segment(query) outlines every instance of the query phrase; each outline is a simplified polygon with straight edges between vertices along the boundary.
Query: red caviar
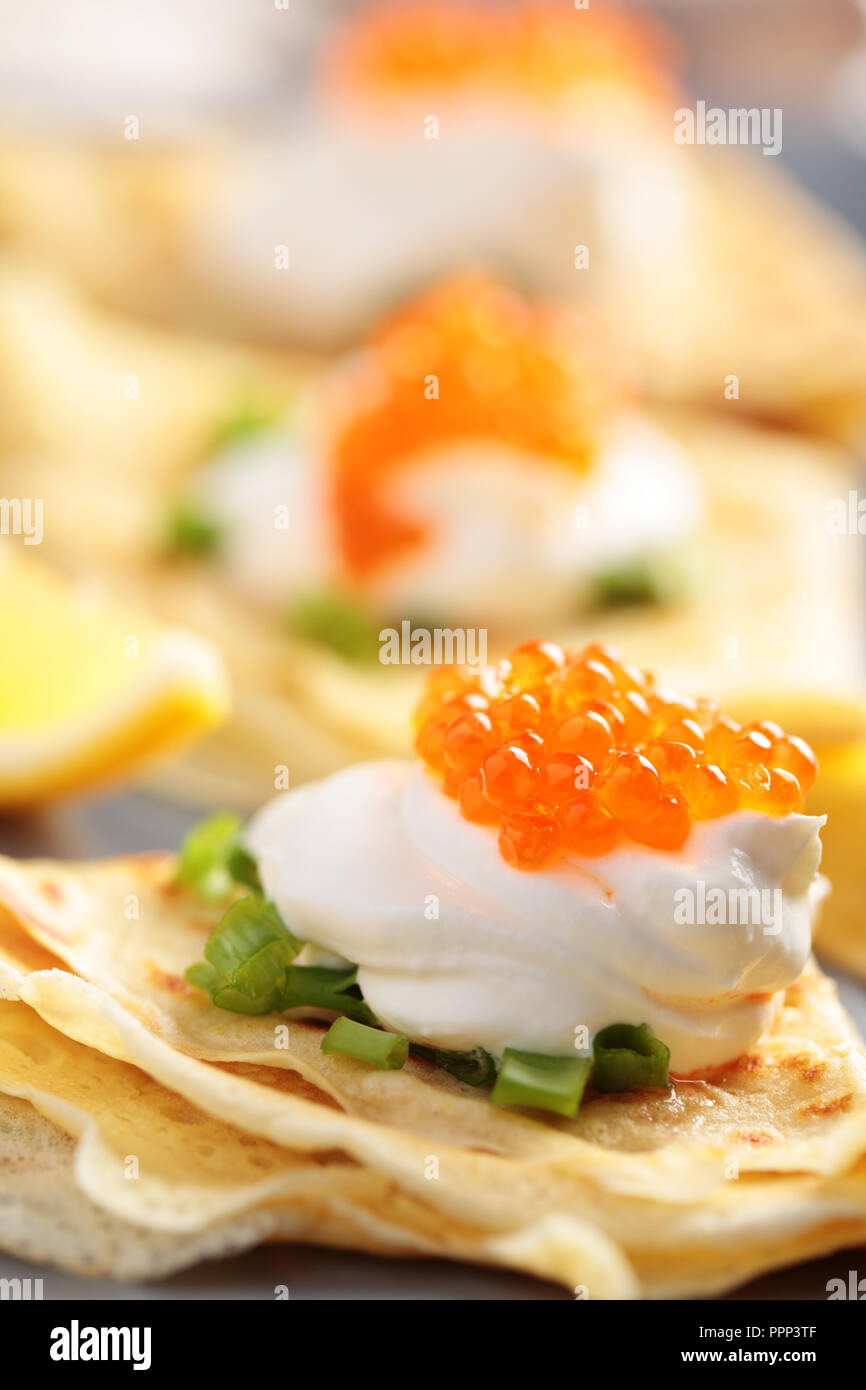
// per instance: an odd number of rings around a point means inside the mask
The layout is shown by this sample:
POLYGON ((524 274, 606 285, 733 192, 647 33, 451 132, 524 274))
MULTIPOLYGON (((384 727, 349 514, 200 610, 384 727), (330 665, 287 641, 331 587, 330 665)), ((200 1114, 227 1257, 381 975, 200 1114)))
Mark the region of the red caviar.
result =
POLYGON ((489 0, 427 0, 421 5, 391 0, 360 7, 344 26, 325 63, 325 81, 361 102, 405 98, 427 87, 448 98, 449 93, 487 92, 495 98, 524 97, 546 108, 562 96, 594 84, 629 86, 654 98, 672 98, 671 51, 665 30, 653 19, 609 6, 576 12, 575 7, 556 0, 520 0, 505 7, 490 6, 489 0))
POLYGON ((681 848, 693 822, 719 818, 742 808, 780 817, 800 809, 817 776, 817 761, 808 745, 767 720, 741 726, 707 700, 696 701, 656 686, 651 674, 625 660, 616 649, 596 643, 577 651, 564 651, 553 642, 524 643, 495 668, 436 670, 418 710, 416 744, 419 754, 467 819, 499 828, 499 849, 508 863, 523 869, 542 868, 563 853, 598 857, 625 839, 663 851, 681 848))
MULTIPOLYGON (((393 479, 412 457, 457 441, 492 439, 585 473, 589 469, 600 447, 613 407, 622 394, 615 363, 605 361, 599 335, 575 309, 530 302, 490 275, 469 272, 441 282, 387 319, 370 338, 358 365, 340 383, 341 398, 334 403, 335 428, 330 477, 333 510, 348 577, 363 580, 382 565, 423 543, 428 533, 422 519, 404 514, 393 501, 393 479)), ((512 695, 535 683, 563 653, 554 643, 542 643, 529 659, 516 652, 512 695)))

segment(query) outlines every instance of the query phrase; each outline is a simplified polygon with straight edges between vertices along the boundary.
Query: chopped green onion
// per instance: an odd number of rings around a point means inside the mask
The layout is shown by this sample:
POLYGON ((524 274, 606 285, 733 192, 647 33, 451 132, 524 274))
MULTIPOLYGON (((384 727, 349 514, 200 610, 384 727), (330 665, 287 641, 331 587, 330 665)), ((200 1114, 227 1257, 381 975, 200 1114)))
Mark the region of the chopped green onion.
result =
POLYGON ((332 1025, 322 1040, 321 1051, 328 1054, 335 1053, 352 1057, 384 1070, 399 1069, 403 1067, 408 1055, 409 1043, 405 1036, 370 1027, 341 1016, 332 1025))
POLYGON ((541 1109, 570 1117, 577 1113, 592 1065, 590 1059, 544 1055, 507 1048, 490 1099, 492 1104, 503 1106, 523 1106, 541 1109))
POLYGON ((613 1024, 600 1031, 594 1038, 592 1084, 596 1090, 604 1092, 620 1092, 643 1087, 664 1087, 668 1086, 669 1048, 655 1036, 649 1025, 613 1024))
POLYGON ((317 642, 349 660, 361 662, 373 660, 378 652, 378 629, 362 608, 340 595, 326 592, 307 595, 297 601, 288 616, 288 628, 296 636, 317 642))
POLYGON ((223 539, 223 529, 219 521, 187 504, 183 504, 169 517, 165 530, 164 548, 171 553, 203 557, 213 555, 220 549, 223 539))
POLYGON ((236 844, 229 854, 227 861, 227 869, 230 876, 235 882, 249 887, 260 894, 263 890, 256 862, 252 855, 240 844, 236 844))
POLYGON ((470 1086, 478 1086, 494 1082, 496 1075, 496 1064, 494 1059, 483 1047, 465 1052, 437 1049, 413 1043, 411 1047, 411 1054, 429 1062, 470 1086))
POLYGON ((284 1010, 305 1006, 333 1010, 361 1023, 373 1025, 376 1021, 375 1016, 364 1000, 356 983, 358 967, 338 968, 291 965, 287 968, 281 1006, 284 1010))
POLYGON ((216 901, 227 896, 236 882, 261 892, 261 887, 255 862, 241 843, 242 818, 234 813, 218 812, 207 817, 191 828, 181 845, 177 873, 177 881, 184 884, 206 900, 216 901))
POLYGON ((206 962, 198 962, 186 970, 185 975, 188 982, 210 996, 220 987, 221 979, 218 971, 212 966, 206 962))
POLYGON ((211 443, 211 448, 215 451, 225 448, 235 443, 242 442, 275 427, 279 423, 281 411, 273 407, 242 400, 216 427, 211 443))
POLYGON ((210 936, 204 948, 205 964, 195 964, 186 972, 189 982, 207 991, 216 1006, 234 1012, 259 1015, 282 1009, 288 968, 304 944, 287 929, 274 905, 257 895, 251 895, 232 904, 210 936))
POLYGON ((595 580, 595 596, 598 603, 610 606, 649 604, 668 604, 680 597, 685 587, 685 576, 680 573, 673 557, 645 556, 626 562, 598 575, 595 580))

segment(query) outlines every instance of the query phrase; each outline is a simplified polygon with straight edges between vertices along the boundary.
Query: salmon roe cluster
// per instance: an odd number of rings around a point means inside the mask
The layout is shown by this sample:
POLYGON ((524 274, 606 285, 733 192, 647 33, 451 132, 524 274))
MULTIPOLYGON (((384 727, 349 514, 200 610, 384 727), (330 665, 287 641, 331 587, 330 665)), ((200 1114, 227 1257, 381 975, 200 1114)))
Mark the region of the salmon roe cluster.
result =
POLYGON ((521 0, 506 7, 491 7, 489 0, 427 0, 421 5, 391 0, 361 7, 349 21, 326 61, 325 78, 339 90, 370 98, 401 97, 421 87, 434 88, 440 93, 486 90, 493 95, 524 94, 546 107, 561 94, 580 84, 604 82, 630 86, 659 99, 672 93, 670 42, 663 28, 643 15, 594 5, 581 12, 559 0, 521 0))
POLYGON ((616 366, 600 347, 599 334, 577 310, 529 301, 490 274, 465 272, 442 281, 389 317, 371 337, 361 358, 340 382, 331 463, 332 501, 343 555, 350 576, 360 578, 425 538, 424 523, 401 512, 393 502, 392 480, 409 458, 455 441, 492 439, 529 453, 551 457, 584 473, 591 466, 622 388, 616 366))
POLYGON ((799 810, 817 775, 817 761, 809 745, 768 720, 741 725, 719 710, 715 702, 682 696, 656 685, 648 672, 626 660, 618 649, 599 642, 569 653, 551 641, 535 641, 517 647, 506 661, 488 668, 440 668, 432 673, 417 714, 417 751, 468 820, 498 828, 500 851, 507 862, 521 869, 539 869, 564 852, 586 857, 604 855, 626 839, 661 851, 682 847, 693 822, 718 818, 742 808, 780 817, 799 810))

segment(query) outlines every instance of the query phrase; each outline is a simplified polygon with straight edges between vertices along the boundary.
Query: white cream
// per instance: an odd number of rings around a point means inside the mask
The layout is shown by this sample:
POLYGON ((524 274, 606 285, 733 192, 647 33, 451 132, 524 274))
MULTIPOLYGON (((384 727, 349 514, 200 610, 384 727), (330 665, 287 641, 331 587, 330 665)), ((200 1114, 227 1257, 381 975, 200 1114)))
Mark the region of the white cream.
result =
POLYGON ((270 431, 222 450, 198 475, 193 494, 195 505, 219 523, 222 535, 219 560, 231 585, 252 602, 282 613, 296 594, 320 589, 332 579, 333 551, 323 470, 317 467, 312 451, 289 432, 270 431))
POLYGON ((630 845, 594 861, 567 857, 541 873, 515 871, 500 857, 495 831, 463 820, 456 806, 420 768, 397 760, 356 765, 323 781, 277 797, 254 818, 248 836, 266 891, 297 935, 359 966, 359 983, 373 1011, 389 1027, 442 1048, 467 1049, 480 1045, 499 1055, 507 1045, 550 1054, 573 1054, 577 1028, 594 1032, 612 1022, 648 1022, 670 1048, 672 1069, 681 1076, 728 1062, 744 1052, 769 1024, 783 989, 798 977, 809 955, 812 917, 824 883, 818 876, 821 818, 792 815, 778 819, 747 811, 695 826, 681 852, 657 852, 630 845), (781 921, 720 925, 678 924, 679 889, 780 889, 781 921))
MULTIPOLYGON (((467 625, 532 626, 543 612, 547 621, 567 620, 587 595, 595 575, 630 560, 663 554, 688 540, 702 513, 699 489, 689 463, 674 442, 642 418, 630 415, 619 422, 590 474, 584 477, 565 465, 519 451, 496 441, 462 441, 411 458, 393 482, 388 504, 422 523, 430 538, 375 572, 363 593, 373 611, 385 618, 409 617, 467 625)), ((275 433, 230 450, 201 476, 201 500, 225 525, 227 541, 223 557, 230 580, 255 601, 283 608, 294 593, 337 578, 341 567, 333 530, 327 525, 326 466, 317 464, 314 448, 275 433), (275 532, 274 517, 281 504, 289 508, 289 529, 275 532)))

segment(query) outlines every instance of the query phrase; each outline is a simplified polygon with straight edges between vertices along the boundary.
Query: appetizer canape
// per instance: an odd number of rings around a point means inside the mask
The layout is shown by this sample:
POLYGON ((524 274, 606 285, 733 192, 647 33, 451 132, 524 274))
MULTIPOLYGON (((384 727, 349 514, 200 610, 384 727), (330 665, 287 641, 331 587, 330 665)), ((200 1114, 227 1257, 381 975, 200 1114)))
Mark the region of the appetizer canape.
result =
MULTIPOLYGON (((216 814, 191 831, 180 851, 76 864, 0 859, 0 1143, 0 1206, 44 1212, 44 1187, 22 1191, 15 1176, 50 1142, 64 1157, 62 1210, 69 1209, 69 1186, 85 1198, 73 1248, 66 1229, 39 1227, 38 1257, 76 1268, 98 1250, 101 1269, 122 1275, 149 1263, 152 1272, 265 1239, 313 1240, 389 1254, 427 1253, 515 1267, 583 1289, 582 1298, 695 1296, 729 1289, 763 1271, 860 1242, 866 1234, 866 1058, 831 984, 808 959, 812 922, 825 886, 818 873, 822 819, 799 810, 816 768, 810 748, 769 721, 740 727, 709 700, 676 695, 606 644, 568 651, 548 641, 523 644, 495 667, 434 670, 416 716, 417 761, 374 761, 277 797, 244 828, 239 815, 216 814), (106 1254, 106 1216, 140 1233, 106 1254), (140 1181, 129 1182, 130 1155, 140 1158, 140 1181)), ((1 1222, 0 1247, 21 1250, 20 1223, 1 1222)))
POLYGON ((700 492, 690 461, 676 443, 632 405, 598 327, 572 309, 528 301, 497 279, 478 272, 445 280, 388 317, 362 349, 318 386, 304 418, 236 440, 203 466, 172 527, 176 550, 209 551, 214 575, 300 632, 356 656, 365 632, 370 656, 377 654, 380 628, 407 619, 486 625, 501 635, 542 620, 561 623, 610 598, 671 596, 701 514, 700 492))
POLYGON ((809 746, 768 721, 741 727, 710 702, 667 691, 615 649, 599 644, 569 653, 550 641, 521 645, 494 668, 435 671, 417 715, 418 765, 394 760, 359 765, 299 791, 281 794, 252 821, 242 845, 231 822, 211 821, 186 847, 187 880, 204 885, 221 867, 263 892, 233 903, 188 977, 222 1008, 255 1014, 297 1005, 322 1005, 340 1014, 321 1044, 386 1068, 401 1066, 413 1046, 465 1077, 495 1080, 491 1100, 575 1113, 586 1082, 601 1091, 667 1084, 669 1072, 692 1077, 732 1063, 768 1028, 809 956, 813 915, 824 890, 818 871, 822 819, 800 813, 817 768, 809 746))

